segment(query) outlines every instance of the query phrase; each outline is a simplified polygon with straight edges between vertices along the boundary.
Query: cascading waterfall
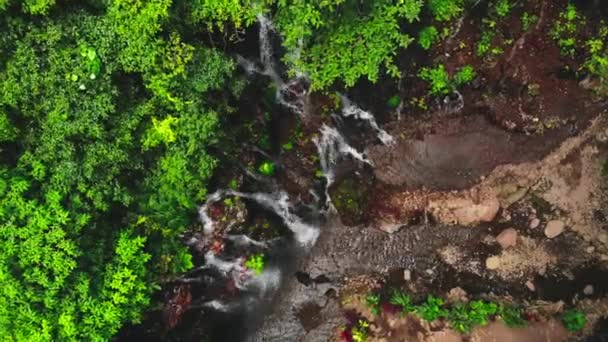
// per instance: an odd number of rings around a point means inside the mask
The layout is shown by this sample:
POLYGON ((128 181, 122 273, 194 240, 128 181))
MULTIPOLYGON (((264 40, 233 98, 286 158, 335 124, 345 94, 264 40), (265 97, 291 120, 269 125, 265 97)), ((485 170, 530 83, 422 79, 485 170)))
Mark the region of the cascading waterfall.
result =
POLYGON ((271 79, 276 88, 276 93, 275 98, 278 103, 303 117, 307 116, 309 104, 308 89, 308 83, 305 77, 300 74, 297 78, 286 82, 281 78, 274 56, 274 52, 271 40, 271 33, 274 32, 274 27, 271 21, 264 16, 258 15, 259 29, 259 40, 260 54, 259 58, 260 68, 255 62, 251 61, 240 55, 236 56, 237 63, 249 74, 255 73, 267 76, 271 79))
POLYGON ((317 147, 321 169, 327 181, 326 190, 335 181, 335 173, 334 169, 340 160, 346 156, 350 156, 356 160, 369 165, 373 166, 372 162, 354 148, 348 144, 344 138, 337 129, 323 124, 320 130, 320 137, 316 137, 313 141, 317 147))
POLYGON ((351 116, 357 119, 367 121, 369 124, 377 133, 378 138, 383 144, 388 145, 392 144, 394 142, 394 138, 384 130, 380 128, 376 121, 374 116, 369 112, 364 110, 353 103, 345 96, 341 94, 341 100, 343 105, 342 114, 345 117, 349 117, 351 116))
MULTIPOLYGON (((205 264, 189 273, 191 275, 202 270, 218 270, 223 278, 218 281, 230 281, 242 294, 238 299, 222 300, 215 298, 202 304, 204 308, 225 312, 230 312, 237 309, 254 310, 261 300, 270 298, 279 288, 284 270, 273 263, 267 263, 260 274, 256 274, 245 266, 246 256, 231 256, 221 247, 216 249, 214 244, 222 244, 226 242, 237 247, 241 254, 243 249, 257 253, 261 251, 271 251, 282 242, 294 241, 299 249, 308 250, 313 246, 320 234, 319 227, 307 223, 294 212, 294 205, 286 192, 278 188, 277 184, 251 170, 245 169, 246 173, 257 183, 269 188, 269 192, 248 193, 229 189, 221 189, 207 196, 207 201, 199 208, 199 216, 203 226, 202 234, 196 234, 188 239, 186 243, 204 252, 205 264), (231 227, 224 227, 219 232, 218 225, 209 214, 212 205, 228 196, 236 196, 251 201, 275 214, 292 233, 292 239, 286 238, 262 242, 245 235, 230 234, 231 227)), ((309 99, 307 79, 300 75, 297 79, 287 82, 282 79, 273 52, 270 36, 274 29, 271 21, 263 16, 258 16, 259 24, 260 53, 259 63, 253 62, 241 56, 236 56, 237 63, 249 74, 257 73, 269 77, 277 89, 276 96, 277 102, 304 118, 307 114, 309 99)), ((329 192, 329 188, 335 180, 335 168, 339 162, 349 157, 364 164, 373 165, 365 155, 349 145, 338 129, 324 124, 320 129, 319 136, 314 138, 323 174, 326 179, 325 194, 326 206, 332 208, 329 192)), ((394 139, 379 127, 371 113, 364 111, 343 96, 342 117, 354 116, 358 119, 367 121, 378 134, 379 141, 389 145, 394 139)), ((186 281, 218 282, 217 276, 202 275, 197 278, 185 278, 186 281)), ((315 193, 313 197, 318 201, 322 198, 315 193)))

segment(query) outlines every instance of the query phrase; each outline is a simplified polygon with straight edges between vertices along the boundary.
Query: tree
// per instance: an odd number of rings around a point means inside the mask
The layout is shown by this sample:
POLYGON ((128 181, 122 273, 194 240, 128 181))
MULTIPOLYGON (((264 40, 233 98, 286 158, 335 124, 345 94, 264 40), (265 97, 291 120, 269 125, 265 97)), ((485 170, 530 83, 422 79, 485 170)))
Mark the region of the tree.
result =
POLYGON ((0 159, 0 336, 3 341, 108 341, 125 322, 137 322, 150 302, 150 297, 160 280, 192 267, 191 258, 178 238, 194 220, 197 204, 204 200, 207 183, 217 162, 206 150, 216 139, 220 115, 229 109, 221 96, 206 96, 210 92, 224 89, 234 69, 232 61, 221 53, 198 43, 183 42, 183 27, 170 25, 172 1, 117 1, 70 5, 65 11, 49 2, 35 1, 0 3, 6 8, 0 24, 3 34, 0 41, 0 149, 15 151, 13 156, 0 159), (101 13, 94 10, 106 4, 101 13))

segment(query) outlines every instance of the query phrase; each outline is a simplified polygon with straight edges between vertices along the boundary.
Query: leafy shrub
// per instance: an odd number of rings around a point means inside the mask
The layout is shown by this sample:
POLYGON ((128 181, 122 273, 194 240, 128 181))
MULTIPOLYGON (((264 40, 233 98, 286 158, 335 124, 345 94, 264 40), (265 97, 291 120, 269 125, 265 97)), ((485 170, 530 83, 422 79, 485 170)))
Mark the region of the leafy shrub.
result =
POLYGON ((449 75, 442 64, 440 64, 435 67, 430 69, 425 67, 421 69, 418 75, 422 79, 430 83, 430 93, 433 95, 445 95, 449 93, 451 89, 449 75))
POLYGON ((265 259, 264 254, 254 254, 247 259, 245 263, 245 266, 249 269, 253 270, 256 275, 260 275, 263 271, 265 266, 265 259))
POLYGON ((422 318, 428 321, 433 321, 438 319, 443 318, 448 316, 448 311, 444 307, 444 300, 440 298, 429 295, 424 303, 416 307, 416 313, 422 318))
POLYGON ((575 332, 582 330, 585 326, 586 322, 586 317, 582 312, 575 310, 567 310, 562 317, 562 320, 566 329, 570 331, 575 332))
POLYGON ((599 80, 599 84, 596 90, 600 96, 608 96, 608 44, 605 43, 608 41, 608 26, 602 21, 598 34, 586 42, 587 51, 589 56, 583 65, 589 72, 592 75, 599 80))
POLYGON ((394 95, 388 99, 386 103, 388 107, 393 109, 398 107, 401 102, 401 99, 399 95, 394 95))
POLYGON ((266 176, 270 176, 274 175, 275 171, 275 167, 274 163, 267 161, 261 164, 258 169, 259 172, 266 176))
POLYGON ((422 68, 419 73, 420 78, 430 83, 430 95, 447 95, 455 88, 463 86, 471 82, 475 78, 476 74, 472 66, 467 65, 462 67, 451 79, 449 75, 441 63, 433 68, 422 68))
POLYGON ((523 12, 521 19, 522 31, 526 32, 530 30, 530 28, 538 22, 538 16, 532 14, 532 15, 527 12, 523 12))
POLYGON ((414 304, 413 306, 411 297, 400 290, 394 290, 390 298, 390 303, 401 307, 403 313, 413 312, 415 309, 414 304))
POLYGON ((480 40, 477 45, 476 50, 476 54, 481 57, 487 55, 491 50, 491 45, 495 35, 495 32, 490 30, 483 30, 481 34, 481 36, 480 40))
POLYGON ((555 40, 559 48, 562 55, 574 57, 578 43, 578 33, 582 25, 585 25, 585 19, 573 4, 568 4, 564 11, 560 12, 559 17, 555 22, 553 28, 550 32, 551 38, 555 40))
POLYGON ((512 306, 501 306, 498 313, 507 326, 513 328, 521 327, 526 325, 526 321, 522 318, 522 309, 512 306))
POLYGON ((507 16, 510 11, 512 7, 511 3, 507 0, 499 0, 496 4, 494 9, 496 13, 499 17, 503 17, 507 16))
POLYGON ((419 45, 424 49, 427 50, 437 41, 439 37, 439 33, 437 29, 433 26, 428 26, 424 28, 419 32, 418 41, 419 45))
POLYGON ((473 67, 469 65, 466 65, 461 68, 454 76, 454 81, 458 86, 462 86, 468 84, 472 82, 476 75, 476 73, 473 67))
POLYGON ((380 313, 380 296, 377 294, 368 294, 366 297, 366 304, 372 313, 372 314, 377 315, 380 313))
POLYGON ((427 4, 432 14, 436 20, 441 21, 447 21, 459 15, 464 9, 462 0, 428 0, 427 4))
POLYGON ((497 313, 498 308, 497 304, 485 302, 481 300, 476 300, 467 304, 459 303, 455 304, 451 309, 449 313, 448 318, 453 328, 462 333, 469 333, 474 326, 483 326, 487 324, 490 317, 497 313))

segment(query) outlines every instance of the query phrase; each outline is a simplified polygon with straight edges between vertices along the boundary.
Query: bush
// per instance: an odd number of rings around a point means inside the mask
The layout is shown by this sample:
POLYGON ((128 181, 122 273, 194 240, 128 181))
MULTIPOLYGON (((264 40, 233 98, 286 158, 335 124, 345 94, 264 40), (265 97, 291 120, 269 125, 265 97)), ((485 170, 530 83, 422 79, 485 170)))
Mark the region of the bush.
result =
POLYGON ((564 11, 560 12, 558 20, 555 21, 553 28, 550 32, 551 38, 555 40, 560 50, 561 54, 565 56, 574 57, 578 43, 578 36, 580 28, 585 24, 585 19, 573 4, 568 4, 564 11))
POLYGON ((589 56, 585 62, 584 66, 592 76, 596 77, 599 81, 598 87, 595 89, 600 96, 608 96, 608 44, 605 43, 608 41, 608 26, 602 21, 598 34, 593 38, 589 39, 586 43, 587 51, 589 56))
POLYGON ((447 21, 459 15, 464 9, 462 0, 429 0, 427 3, 430 10, 435 19, 439 21, 447 21))
POLYGON ((530 30, 530 28, 537 23, 539 18, 535 15, 531 15, 527 12, 523 12, 521 19, 522 31, 526 32, 530 30))
POLYGON ((254 254, 247 259, 245 263, 245 266, 249 269, 253 270, 256 275, 260 275, 263 271, 265 266, 265 259, 264 254, 254 254))
POLYGON ((392 294, 390 299, 390 303, 394 305, 400 306, 402 310, 402 313, 407 313, 415 311, 415 307, 413 306, 411 297, 400 290, 394 290, 392 294))
POLYGON ((434 43, 438 40, 439 34, 438 30, 433 26, 428 26, 424 28, 419 32, 418 42, 421 47, 426 50, 430 49, 433 43, 434 43))
POLYGON ((425 67, 421 69, 418 75, 422 79, 430 83, 430 93, 433 95, 447 95, 451 89, 449 76, 443 65, 440 64, 435 67, 430 69, 425 67))
POLYGON ((420 78, 430 83, 430 94, 435 96, 446 95, 455 88, 463 86, 471 82, 475 78, 476 74, 472 66, 467 65, 462 67, 451 79, 449 75, 441 63, 433 68, 422 68, 418 74, 420 78))
POLYGON ((562 317, 562 320, 566 329, 570 331, 575 332, 582 330, 585 326, 586 322, 586 317, 582 312, 575 310, 567 310, 562 317))
POLYGON ((498 1, 495 6, 495 10, 496 14, 500 17, 504 17, 507 16, 510 11, 512 6, 509 1, 510 0, 498 0, 498 1))
POLYGON ((443 299, 429 295, 424 303, 416 307, 416 313, 422 318, 430 322, 436 320, 440 318, 444 318, 448 316, 448 311, 444 307, 444 303, 443 299))
POLYGON ((466 65, 461 68, 454 76, 454 81, 457 86, 462 86, 471 83, 474 79, 476 75, 476 73, 472 66, 468 65, 466 65))
POLYGON ((262 174, 266 176, 270 176, 274 175, 275 171, 275 167, 274 163, 267 161, 265 162, 264 162, 259 166, 258 171, 262 174))
POLYGON ((513 306, 501 306, 498 312, 501 318, 505 323, 508 327, 515 328, 525 326, 527 322, 523 318, 521 309, 513 306))

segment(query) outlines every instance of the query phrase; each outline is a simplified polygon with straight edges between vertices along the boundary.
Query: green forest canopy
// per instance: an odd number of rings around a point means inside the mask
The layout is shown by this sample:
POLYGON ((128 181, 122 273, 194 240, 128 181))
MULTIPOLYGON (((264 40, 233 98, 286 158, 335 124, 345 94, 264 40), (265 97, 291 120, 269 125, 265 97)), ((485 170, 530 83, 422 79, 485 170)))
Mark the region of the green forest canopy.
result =
MULTIPOLYGON (((424 5, 422 0, 331 1, 301 0, 191 0, 106 0, 64 1, 57 5, 53 0, 0 0, 0 249, 0 341, 101 341, 110 339, 125 322, 137 322, 150 303, 150 296, 161 281, 192 267, 191 257, 178 238, 196 218, 196 206, 205 199, 207 184, 218 161, 207 152, 221 134, 221 124, 243 87, 231 58, 208 42, 206 31, 228 35, 255 23, 259 14, 271 16, 283 38, 290 67, 310 74, 313 88, 322 89, 338 83, 351 87, 361 76, 376 81, 381 73, 400 74, 392 61, 400 47, 406 47, 413 39, 402 31, 402 25, 416 21, 424 5)), ((432 14, 442 2, 460 8, 460 0, 429 1, 432 14)))

